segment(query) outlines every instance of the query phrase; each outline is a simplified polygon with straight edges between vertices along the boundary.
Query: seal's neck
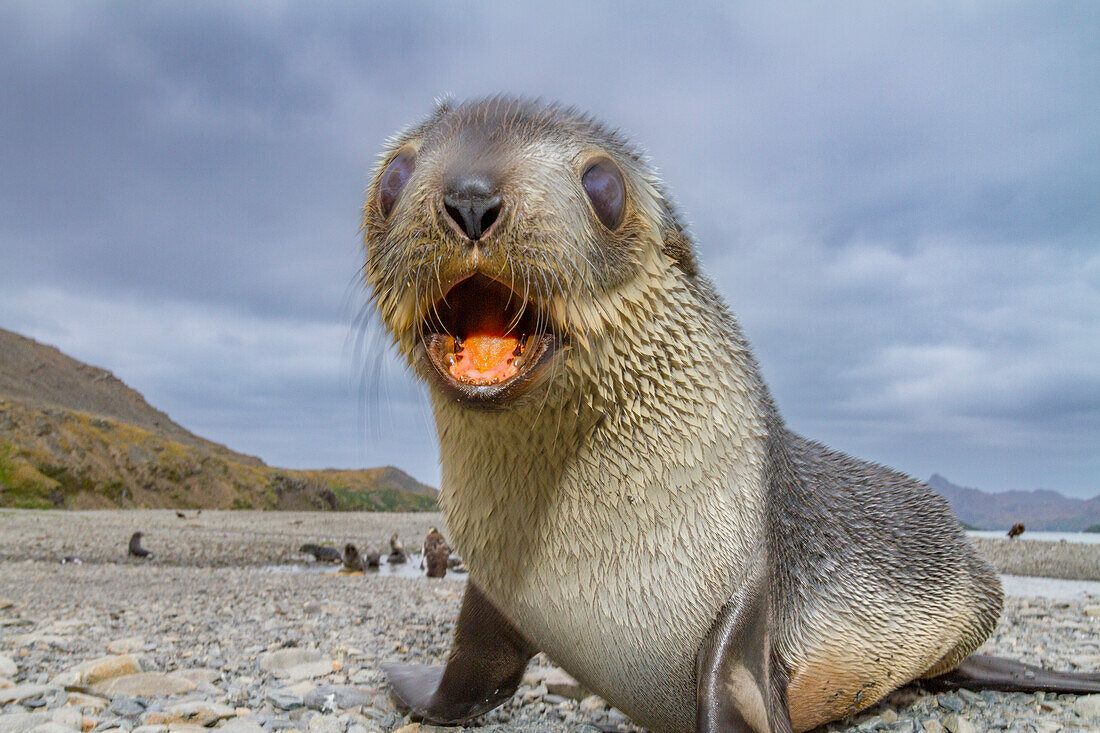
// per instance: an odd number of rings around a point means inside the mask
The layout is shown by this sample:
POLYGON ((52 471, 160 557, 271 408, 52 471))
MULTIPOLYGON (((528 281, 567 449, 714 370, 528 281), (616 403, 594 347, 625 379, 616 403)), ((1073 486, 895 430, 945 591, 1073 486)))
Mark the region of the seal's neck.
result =
POLYGON ((764 432, 763 389, 753 362, 732 318, 707 284, 697 285, 671 267, 654 267, 594 309, 587 302, 588 313, 564 313, 574 323, 581 317, 596 325, 567 353, 560 355, 562 373, 550 381, 544 395, 531 394, 522 405, 500 411, 471 410, 432 393, 442 460, 441 502, 453 540, 476 578, 481 563, 498 568, 517 562, 516 543, 539 538, 540 514, 569 501, 580 511, 615 511, 648 502, 666 503, 671 492, 682 497, 715 490, 712 475, 723 475, 757 488, 764 432))

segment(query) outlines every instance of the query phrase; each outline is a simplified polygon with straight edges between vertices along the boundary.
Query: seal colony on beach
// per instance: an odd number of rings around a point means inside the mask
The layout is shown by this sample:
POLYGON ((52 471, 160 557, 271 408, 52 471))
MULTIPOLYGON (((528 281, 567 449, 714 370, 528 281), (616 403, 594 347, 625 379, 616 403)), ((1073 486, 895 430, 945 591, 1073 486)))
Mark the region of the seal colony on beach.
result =
POLYGON ((471 574, 446 667, 391 664, 385 669, 397 693, 414 712, 439 723, 458 723, 491 709, 514 693, 530 657, 540 650, 635 721, 655 731, 802 731, 861 710, 910 680, 932 677, 934 684, 1100 691, 1100 675, 1063 675, 1005 660, 969 656, 992 632, 1003 605, 999 578, 971 547, 946 503, 923 484, 890 469, 834 451, 785 427, 738 324, 697 263, 691 238, 655 174, 622 135, 572 108, 495 96, 458 105, 447 102, 390 141, 373 176, 363 213, 366 253, 364 276, 381 320, 410 366, 429 386, 442 460, 441 508, 453 543, 471 574))

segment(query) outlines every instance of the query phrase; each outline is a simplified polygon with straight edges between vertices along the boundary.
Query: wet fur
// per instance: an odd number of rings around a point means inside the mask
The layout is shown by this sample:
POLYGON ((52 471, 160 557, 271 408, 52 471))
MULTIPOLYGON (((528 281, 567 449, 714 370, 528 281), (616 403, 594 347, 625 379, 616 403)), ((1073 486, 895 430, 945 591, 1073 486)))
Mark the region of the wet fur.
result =
POLYGON ((379 314, 400 350, 422 377, 430 367, 417 354, 418 327, 450 282, 476 269, 502 279, 541 307, 568 341, 552 372, 499 411, 472 410, 436 389, 431 394, 443 462, 441 502, 450 535, 478 587, 530 642, 639 723, 658 731, 690 731, 695 723, 695 657, 721 608, 751 578, 764 578, 763 601, 787 689, 792 728, 802 731, 869 706, 887 692, 915 678, 947 671, 980 645, 995 626, 1003 600, 998 578, 970 546, 945 502, 918 481, 806 440, 785 428, 734 317, 696 264, 689 235, 644 158, 615 132, 570 109, 507 98, 493 98, 460 105, 442 104, 429 119, 392 140, 378 166, 364 212, 367 257, 364 274, 379 314), (470 250, 445 223, 437 201, 441 176, 451 167, 477 165, 505 171, 503 219, 472 263, 470 250), (625 175, 628 205, 622 226, 610 233, 596 221, 579 183, 579 171, 593 154, 610 155, 625 175), (418 165, 390 218, 383 217, 372 192, 387 161, 403 147, 417 151, 418 165))

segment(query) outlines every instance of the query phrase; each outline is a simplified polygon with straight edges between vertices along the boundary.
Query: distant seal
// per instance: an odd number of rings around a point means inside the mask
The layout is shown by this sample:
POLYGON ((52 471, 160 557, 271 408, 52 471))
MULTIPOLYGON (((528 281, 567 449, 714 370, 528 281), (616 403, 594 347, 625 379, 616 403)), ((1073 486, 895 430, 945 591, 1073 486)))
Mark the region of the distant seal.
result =
POLYGON ((342 562, 343 558, 342 554, 334 548, 323 546, 313 543, 302 544, 298 552, 313 555, 314 561, 335 562, 342 562))
POLYGON ((498 705, 514 692, 532 655, 541 649, 587 687, 652 731, 802 731, 865 708, 913 678, 1031 690, 1039 684, 1100 691, 1100 676, 1068 676, 971 654, 992 632, 1003 604, 999 578, 970 545, 944 500, 922 484, 893 470, 847 456, 792 432, 780 417, 735 317, 697 265, 691 239, 655 174, 621 135, 573 109, 496 96, 459 105, 441 103, 429 118, 392 138, 374 174, 363 213, 366 253, 364 274, 380 319, 415 372, 429 384, 443 467, 440 501, 452 539, 471 572, 445 668, 390 664, 385 669, 396 692, 416 713, 438 723, 458 723, 498 705))
POLYGON ((362 573, 365 569, 365 564, 354 544, 348 543, 344 547, 343 562, 341 572, 348 573, 362 573))
POLYGON ((407 554, 403 545, 396 532, 391 537, 389 542, 391 550, 387 558, 387 562, 393 564, 399 564, 407 562, 407 554))
POLYGON ((146 559, 152 559, 153 555, 147 550, 142 547, 141 542, 144 533, 139 531, 132 534, 128 544, 128 554, 131 556, 146 559))
POLYGON ((434 525, 429 530, 423 544, 423 557, 426 568, 426 576, 433 578, 442 578, 446 575, 450 553, 450 549, 443 535, 434 525))

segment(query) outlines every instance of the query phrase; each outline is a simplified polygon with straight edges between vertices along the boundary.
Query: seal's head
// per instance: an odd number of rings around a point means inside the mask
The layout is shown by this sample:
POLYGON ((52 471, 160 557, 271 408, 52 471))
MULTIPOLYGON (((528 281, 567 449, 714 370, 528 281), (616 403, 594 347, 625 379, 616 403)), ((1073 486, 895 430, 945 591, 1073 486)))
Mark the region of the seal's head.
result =
POLYGON ((674 266, 688 278, 696 273, 690 244, 657 181, 640 156, 617 133, 575 110, 521 99, 494 97, 458 105, 442 102, 428 119, 391 139, 374 173, 363 214, 367 258, 364 273, 382 320, 415 370, 437 388, 467 406, 507 406, 540 385, 568 379, 565 362, 587 348, 609 328, 621 328, 629 309, 623 306, 646 271, 674 266))

